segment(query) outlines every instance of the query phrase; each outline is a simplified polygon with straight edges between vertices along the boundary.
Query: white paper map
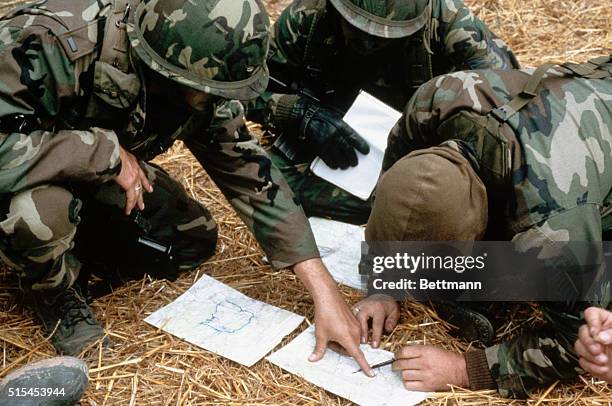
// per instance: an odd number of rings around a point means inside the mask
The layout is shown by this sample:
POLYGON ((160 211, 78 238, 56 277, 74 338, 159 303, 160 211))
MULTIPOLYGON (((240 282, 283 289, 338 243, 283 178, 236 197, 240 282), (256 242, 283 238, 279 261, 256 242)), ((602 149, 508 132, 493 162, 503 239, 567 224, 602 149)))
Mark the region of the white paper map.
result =
POLYGON ((304 318, 291 312, 250 298, 230 287, 210 277, 205 275, 173 302, 155 312, 144 320, 148 323, 202 348, 244 365, 251 366, 273 349, 284 337, 300 325, 304 318))
POLYGON ((363 200, 367 200, 376 185, 382 166, 384 155, 387 145, 387 139, 390 131, 401 116, 401 113, 393 109, 362 90, 344 117, 344 121, 348 124, 364 138, 370 146, 370 152, 366 155, 357 152, 358 160, 358 165, 344 170, 339 169, 335 170, 327 166, 320 158, 316 158, 310 166, 313 173, 343 189, 363 200))
MULTIPOLYGON (((266 358, 267 360, 291 373, 302 377, 310 382, 359 405, 368 406, 410 406, 415 405, 427 398, 428 394, 423 392, 415 392, 406 390, 398 373, 391 371, 391 365, 376 369, 376 377, 370 378, 361 372, 353 373, 359 369, 358 365, 352 358, 340 354, 328 349, 324 357, 321 361, 313 363, 306 360, 315 345, 314 328, 312 325, 287 345, 266 358)), ((373 349, 368 345, 360 345, 370 365, 389 360, 394 356, 391 352, 378 349, 373 349)))
POLYGON ((365 240, 364 228, 359 226, 321 218, 311 217, 309 220, 322 260, 335 280, 340 283, 358 290, 364 290, 358 268, 361 255, 361 243, 365 240))

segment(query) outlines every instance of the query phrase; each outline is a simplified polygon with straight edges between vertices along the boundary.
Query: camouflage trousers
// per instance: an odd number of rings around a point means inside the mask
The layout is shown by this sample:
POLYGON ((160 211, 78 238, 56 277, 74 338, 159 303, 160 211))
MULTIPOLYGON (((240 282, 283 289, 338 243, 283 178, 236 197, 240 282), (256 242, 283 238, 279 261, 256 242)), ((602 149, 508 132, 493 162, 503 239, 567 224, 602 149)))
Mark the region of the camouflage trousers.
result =
POLYGON ((569 382, 574 382, 581 371, 574 348, 580 326, 585 323, 581 312, 589 305, 585 303, 578 303, 571 305, 556 303, 543 303, 541 308, 547 322, 545 326, 519 336, 512 340, 504 342, 486 349, 487 358, 492 376, 497 384, 499 393, 505 397, 526 398, 533 389, 546 386, 557 380, 569 382))
POLYGON ((372 199, 364 201, 313 174, 310 169, 311 161, 292 161, 272 145, 267 151, 275 164, 280 170, 305 211, 306 215, 333 219, 339 221, 360 225, 366 223, 370 215, 372 199))
POLYGON ((115 270, 122 267, 132 273, 164 274, 174 270, 194 268, 206 260, 214 253, 217 237, 217 226, 206 208, 188 196, 182 186, 161 169, 145 163, 144 168, 154 188, 154 193, 144 195, 145 209, 141 214, 148 222, 150 230, 145 236, 167 247, 171 247, 173 260, 137 240, 144 232, 134 221, 123 213, 125 195, 115 181, 96 186, 75 184, 64 187, 57 185, 46 185, 23 191, 9 198, 0 199, 0 258, 16 270, 24 287, 38 290, 68 287, 74 284, 82 267, 94 267, 98 270, 115 270))

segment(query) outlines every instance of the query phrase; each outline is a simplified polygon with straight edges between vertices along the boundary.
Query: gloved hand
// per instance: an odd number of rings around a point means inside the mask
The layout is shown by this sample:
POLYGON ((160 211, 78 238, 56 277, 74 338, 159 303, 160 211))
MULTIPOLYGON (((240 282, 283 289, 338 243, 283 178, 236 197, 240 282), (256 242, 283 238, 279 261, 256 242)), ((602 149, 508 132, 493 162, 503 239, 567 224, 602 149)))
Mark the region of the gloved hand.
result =
POLYGON ((291 113, 293 119, 294 127, 292 132, 297 133, 298 143, 303 145, 314 156, 318 156, 332 169, 344 169, 357 165, 358 159, 355 150, 367 155, 370 150, 368 143, 354 130, 342 120, 340 114, 317 104, 304 98, 299 98, 293 106, 291 113))

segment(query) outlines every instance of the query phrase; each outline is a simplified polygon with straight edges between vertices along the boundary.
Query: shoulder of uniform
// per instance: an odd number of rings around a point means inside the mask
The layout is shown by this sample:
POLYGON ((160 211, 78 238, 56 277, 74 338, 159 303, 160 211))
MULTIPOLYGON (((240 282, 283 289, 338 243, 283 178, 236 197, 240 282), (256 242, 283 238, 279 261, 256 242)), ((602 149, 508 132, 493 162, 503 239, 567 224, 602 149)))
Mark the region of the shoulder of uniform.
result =
POLYGON ((432 19, 442 21, 446 23, 453 21, 459 13, 465 13, 467 7, 463 1, 459 0, 432 0, 432 19))
POLYGON ((461 0, 431 0, 432 4, 432 8, 435 10, 441 10, 447 12, 456 12, 460 9, 466 7, 464 2, 461 0))
POLYGON ((22 27, 24 36, 35 35, 41 32, 41 28, 48 32, 57 39, 69 59, 73 61, 93 53, 98 47, 99 38, 104 26, 101 22, 109 9, 107 0, 88 0, 79 2, 67 1, 50 1, 34 3, 28 6, 20 8, 3 18, 5 27, 22 27))

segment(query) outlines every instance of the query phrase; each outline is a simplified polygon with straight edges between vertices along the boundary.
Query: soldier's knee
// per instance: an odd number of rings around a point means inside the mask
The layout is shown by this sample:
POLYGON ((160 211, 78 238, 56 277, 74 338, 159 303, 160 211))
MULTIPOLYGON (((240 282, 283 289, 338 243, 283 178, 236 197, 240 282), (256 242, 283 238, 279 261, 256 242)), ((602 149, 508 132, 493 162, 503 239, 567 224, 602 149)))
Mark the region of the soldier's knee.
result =
POLYGON ((63 241, 67 244, 71 241, 76 231, 76 227, 79 219, 80 201, 74 197, 68 190, 55 186, 44 186, 20 192, 11 199, 6 217, 0 224, 0 228, 10 241, 13 249, 27 249, 51 245, 55 242, 63 241))
POLYGON ((214 254, 218 238, 218 226, 206 208, 193 201, 198 207, 199 215, 191 219, 191 221, 181 224, 175 226, 178 232, 175 239, 174 250, 175 259, 179 264, 181 269, 192 268, 204 262, 214 254))
POLYGON ((181 239, 185 242, 181 249, 190 251, 192 256, 197 257, 199 262, 206 260, 214 253, 218 238, 218 226, 207 210, 202 206, 202 214, 194 219, 190 222, 182 225, 178 225, 177 228, 181 234, 181 239))
POLYGON ((148 177, 154 185, 154 193, 147 196, 145 215, 149 217, 155 230, 152 237, 171 243, 174 260, 178 265, 180 269, 187 269, 196 267, 214 254, 218 236, 218 228, 209 211, 201 204, 189 196, 179 182, 172 178, 168 173, 158 166, 147 164, 146 169, 148 177))

